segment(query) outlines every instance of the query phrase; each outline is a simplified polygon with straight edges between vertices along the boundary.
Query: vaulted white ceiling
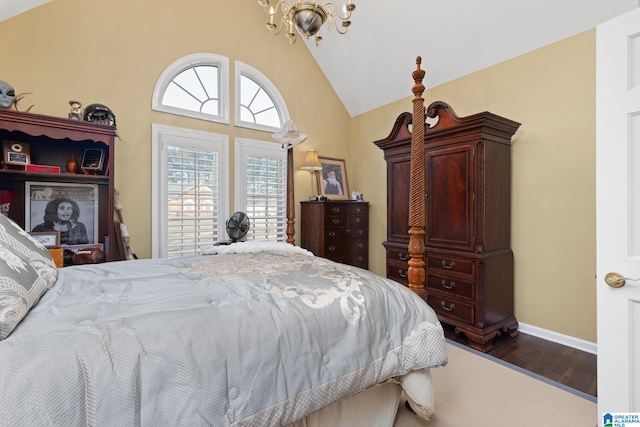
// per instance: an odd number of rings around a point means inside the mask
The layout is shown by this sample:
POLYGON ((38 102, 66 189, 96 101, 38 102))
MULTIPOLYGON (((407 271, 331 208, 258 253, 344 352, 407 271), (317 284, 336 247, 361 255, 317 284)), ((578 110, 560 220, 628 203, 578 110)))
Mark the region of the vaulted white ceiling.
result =
POLYGON ((0 22, 14 16, 33 8, 48 2, 52 0, 0 0, 0 22))
POLYGON ((638 0, 367 0, 353 0, 357 7, 351 18, 352 24, 346 35, 339 35, 334 31, 322 30, 323 39, 317 47, 312 39, 307 42, 308 47, 350 114, 354 116, 412 95, 413 81, 411 77, 417 55, 422 57, 422 69, 427 70, 424 83, 427 88, 439 85, 593 28, 606 21, 638 6, 638 0))
MULTIPOLYGON (((424 83, 427 88, 433 87, 496 64, 590 29, 639 5, 638 0, 397 0, 354 0, 356 7, 349 32, 345 35, 323 29, 323 39, 318 47, 313 40, 305 40, 311 53, 330 82, 352 117, 411 95, 412 80, 411 75, 417 55, 422 57, 422 68, 427 72, 424 83)), ((0 0, 0 21, 28 10, 51 0, 0 0)), ((260 7, 255 1, 249 0, 246 7, 260 7)))

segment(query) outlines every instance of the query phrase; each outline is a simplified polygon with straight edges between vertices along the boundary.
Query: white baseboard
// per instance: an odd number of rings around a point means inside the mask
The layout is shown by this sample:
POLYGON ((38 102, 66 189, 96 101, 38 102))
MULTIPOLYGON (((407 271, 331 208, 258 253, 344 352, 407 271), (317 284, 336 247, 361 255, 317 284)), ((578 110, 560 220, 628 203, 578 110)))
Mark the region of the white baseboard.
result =
POLYGON ((597 343, 595 343, 569 336, 527 324, 519 323, 518 330, 523 333, 557 343, 580 350, 586 352, 597 355, 597 343))

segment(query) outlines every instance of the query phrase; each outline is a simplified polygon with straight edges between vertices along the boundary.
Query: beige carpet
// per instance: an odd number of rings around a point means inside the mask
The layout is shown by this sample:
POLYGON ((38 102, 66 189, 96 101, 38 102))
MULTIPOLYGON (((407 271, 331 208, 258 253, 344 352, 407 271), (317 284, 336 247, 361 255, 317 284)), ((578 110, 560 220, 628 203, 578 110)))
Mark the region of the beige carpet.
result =
POLYGON ((435 412, 429 421, 422 420, 406 409, 402 400, 394 427, 411 427, 418 426, 441 427, 536 427, 544 426, 585 427, 597 426, 598 419, 596 403, 517 371, 473 352, 448 343, 449 362, 447 366, 432 370, 435 392, 435 412))

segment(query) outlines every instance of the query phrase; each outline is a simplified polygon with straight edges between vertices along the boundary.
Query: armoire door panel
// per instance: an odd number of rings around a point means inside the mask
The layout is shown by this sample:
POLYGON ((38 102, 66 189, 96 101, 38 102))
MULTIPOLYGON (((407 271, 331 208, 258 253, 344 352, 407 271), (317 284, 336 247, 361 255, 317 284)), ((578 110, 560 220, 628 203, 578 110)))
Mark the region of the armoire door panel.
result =
POLYGON ((472 182, 472 147, 467 144, 450 148, 429 151, 425 152, 426 170, 427 202, 426 207, 427 217, 426 244, 458 248, 470 248, 473 244, 473 232, 472 211, 473 205, 472 182))
POLYGON ((393 240, 403 241, 408 243, 409 238, 408 232, 409 228, 408 224, 409 220, 409 201, 410 179, 410 162, 408 158, 395 162, 389 164, 388 179, 388 205, 393 207, 393 210, 388 217, 388 237, 393 240))

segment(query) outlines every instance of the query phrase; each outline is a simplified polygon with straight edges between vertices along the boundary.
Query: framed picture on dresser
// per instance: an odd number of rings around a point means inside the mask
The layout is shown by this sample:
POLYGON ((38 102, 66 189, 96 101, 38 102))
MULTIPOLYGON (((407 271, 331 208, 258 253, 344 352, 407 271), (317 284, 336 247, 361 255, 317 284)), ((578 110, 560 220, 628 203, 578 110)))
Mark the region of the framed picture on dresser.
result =
POLYGON ((60 231, 44 231, 42 232, 28 232, 28 234, 46 248, 54 248, 60 246, 60 231))
POLYGON ((331 200, 350 200, 348 185, 345 160, 342 159, 318 156, 320 162, 322 166, 322 175, 321 188, 322 194, 326 195, 331 200))
POLYGON ((36 233, 58 231, 60 236, 59 241, 60 246, 98 243, 98 187, 94 184, 78 184, 50 182, 36 182, 26 181, 25 186, 25 228, 28 232, 36 233))

